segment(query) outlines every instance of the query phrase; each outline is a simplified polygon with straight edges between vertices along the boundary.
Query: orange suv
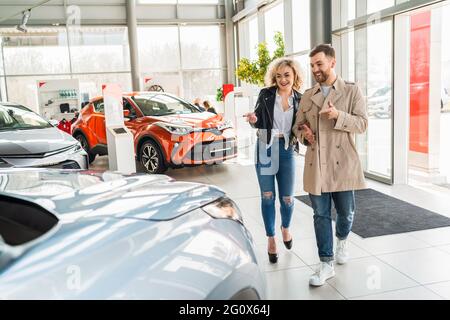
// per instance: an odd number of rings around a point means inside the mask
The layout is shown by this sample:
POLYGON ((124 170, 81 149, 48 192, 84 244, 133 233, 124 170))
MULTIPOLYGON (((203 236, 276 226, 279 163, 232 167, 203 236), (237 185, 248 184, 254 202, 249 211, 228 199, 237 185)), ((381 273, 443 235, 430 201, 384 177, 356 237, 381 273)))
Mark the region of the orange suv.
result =
MULTIPOLYGON (((220 163, 237 156, 237 147, 236 134, 231 123, 224 120, 222 116, 207 112, 201 112, 197 107, 170 94, 159 92, 136 92, 123 94, 123 103, 125 124, 133 134, 136 156, 148 173, 162 173, 169 167, 181 167, 187 165, 194 165, 220 163)), ((107 155, 107 146, 103 97, 98 97, 91 100, 81 111, 78 118, 72 128, 72 134, 78 140, 89 155, 89 162, 93 161, 97 155, 107 155)))

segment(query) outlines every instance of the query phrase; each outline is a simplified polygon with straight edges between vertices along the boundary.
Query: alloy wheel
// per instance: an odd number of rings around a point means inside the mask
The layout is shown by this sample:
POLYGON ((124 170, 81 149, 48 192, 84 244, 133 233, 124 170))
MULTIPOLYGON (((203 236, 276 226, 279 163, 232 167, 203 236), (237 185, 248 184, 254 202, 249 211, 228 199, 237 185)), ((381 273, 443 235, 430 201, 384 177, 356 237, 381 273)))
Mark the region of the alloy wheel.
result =
POLYGON ((151 145, 147 145, 143 148, 142 153, 142 163, 146 169, 148 171, 153 173, 157 171, 159 167, 159 162, 158 153, 155 147, 151 145))

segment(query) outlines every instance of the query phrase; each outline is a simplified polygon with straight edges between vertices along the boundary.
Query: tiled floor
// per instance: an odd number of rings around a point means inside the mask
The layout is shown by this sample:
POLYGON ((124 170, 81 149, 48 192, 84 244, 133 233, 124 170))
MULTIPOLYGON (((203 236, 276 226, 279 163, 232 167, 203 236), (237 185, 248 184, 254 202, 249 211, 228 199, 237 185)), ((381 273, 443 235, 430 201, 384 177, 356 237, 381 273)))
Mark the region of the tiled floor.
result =
MULTIPOLYGON (((263 223, 260 213, 259 189, 254 168, 249 161, 235 161, 221 165, 205 166, 170 170, 166 173, 175 179, 216 185, 226 191, 229 196, 237 202, 243 212, 246 225, 254 237, 259 261, 267 277, 268 290, 267 295, 269 299, 444 299, 450 299, 450 228, 444 228, 364 239, 353 233, 349 236, 350 261, 345 266, 336 266, 336 276, 321 288, 313 288, 308 285, 308 280, 319 261, 317 255, 311 208, 296 200, 291 230, 294 242, 293 250, 288 251, 284 248, 279 229, 277 234, 278 238, 279 263, 275 265, 269 264, 266 249, 267 242, 263 223)), ((368 181, 371 188, 444 215, 450 216, 450 207, 448 203, 448 195, 434 192, 429 194, 425 190, 404 186, 389 186, 372 181, 368 181)), ((304 194, 301 175, 303 164, 303 157, 297 157, 297 172, 296 195, 304 194)), ((94 163, 93 168, 104 169, 108 167, 106 157, 100 157, 94 163)), ((281 225, 278 214, 277 226, 281 225)))

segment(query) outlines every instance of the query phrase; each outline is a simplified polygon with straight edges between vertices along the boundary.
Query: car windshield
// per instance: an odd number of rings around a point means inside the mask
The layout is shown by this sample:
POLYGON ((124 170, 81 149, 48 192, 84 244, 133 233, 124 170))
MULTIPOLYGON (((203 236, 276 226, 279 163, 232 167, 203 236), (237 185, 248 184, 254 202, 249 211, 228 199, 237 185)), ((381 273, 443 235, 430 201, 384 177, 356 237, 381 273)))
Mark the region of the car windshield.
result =
POLYGON ((162 94, 156 94, 154 95, 144 95, 134 96, 133 100, 137 105, 145 116, 162 116, 174 114, 188 114, 197 113, 201 112, 196 108, 188 103, 174 97, 162 94))
POLYGON ((48 128, 52 127, 50 123, 49 123, 38 115, 27 108, 22 106, 16 105, 0 105, 0 131, 17 130, 37 129, 48 128))

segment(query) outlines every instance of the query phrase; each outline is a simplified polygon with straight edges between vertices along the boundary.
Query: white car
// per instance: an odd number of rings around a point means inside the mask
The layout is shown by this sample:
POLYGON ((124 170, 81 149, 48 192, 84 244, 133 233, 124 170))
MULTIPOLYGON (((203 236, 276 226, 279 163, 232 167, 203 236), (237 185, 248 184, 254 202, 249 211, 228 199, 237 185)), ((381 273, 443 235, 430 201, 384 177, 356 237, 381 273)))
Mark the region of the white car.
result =
POLYGON ((77 140, 70 135, 56 128, 43 118, 26 107, 16 104, 2 102, 0 105, 0 168, 19 167, 40 167, 64 169, 87 169, 88 165, 87 154, 77 140))
POLYGON ((0 172, 0 299, 130 299, 197 300, 201 299, 224 300, 266 299, 266 286, 264 273, 259 266, 252 237, 245 225, 239 208, 223 191, 213 186, 195 183, 176 181, 166 176, 141 174, 123 175, 111 172, 98 172, 78 170, 10 169, 0 172))

